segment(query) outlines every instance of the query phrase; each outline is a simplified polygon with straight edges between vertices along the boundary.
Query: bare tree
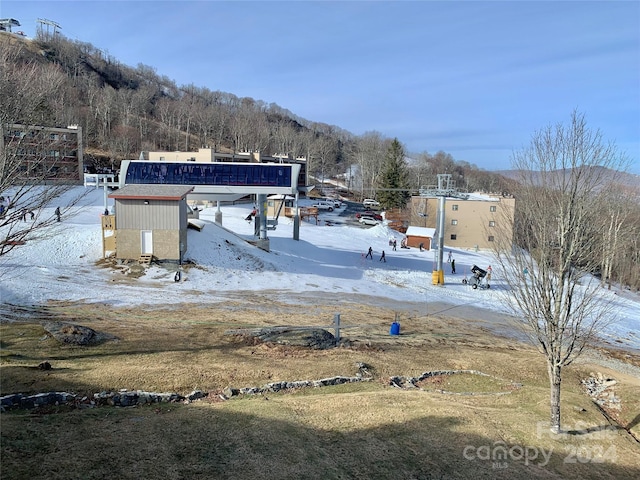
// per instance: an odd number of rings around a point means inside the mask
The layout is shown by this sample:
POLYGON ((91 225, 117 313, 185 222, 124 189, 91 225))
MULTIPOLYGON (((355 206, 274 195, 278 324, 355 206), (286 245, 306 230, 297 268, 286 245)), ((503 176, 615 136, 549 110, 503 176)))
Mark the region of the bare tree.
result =
POLYGON ((520 175, 516 201, 517 219, 515 245, 512 249, 511 237, 496 236, 497 243, 496 256, 503 277, 510 289, 505 299, 518 317, 522 318, 525 330, 547 360, 550 389, 550 428, 553 433, 561 431, 560 396, 563 367, 570 365, 589 343, 594 342, 596 333, 611 319, 612 307, 598 281, 592 274, 600 267, 602 256, 600 249, 601 241, 592 229, 594 213, 617 173, 626 166, 625 157, 617 152, 615 145, 604 141, 600 132, 588 129, 583 115, 573 111, 570 124, 550 126, 534 134, 530 146, 514 154, 513 165, 520 175))
POLYGON ((621 288, 630 288, 634 286, 627 272, 640 269, 639 255, 633 245, 635 240, 640 234, 640 186, 626 185, 619 185, 608 191, 594 219, 594 227, 599 232, 602 241, 601 250, 601 262, 600 275, 601 285, 611 289, 613 283, 618 283, 621 288))
MULTIPOLYGON (((52 65, 41 66, 33 62, 20 63, 15 61, 19 53, 14 49, 0 48, 0 243, 0 257, 27 241, 52 232, 51 227, 59 221, 53 206, 60 208, 60 218, 64 217, 81 197, 61 198, 73 185, 52 182, 52 173, 65 167, 50 153, 51 143, 47 141, 40 126, 53 120, 42 112, 49 112, 51 103, 56 97, 63 84, 63 76, 57 67, 52 65)), ((73 182, 78 183, 76 171, 73 182)))
POLYGON ((358 171, 356 181, 360 190, 360 197, 364 198, 368 196, 374 198, 377 184, 383 168, 384 156, 390 140, 386 139, 378 132, 367 132, 356 139, 356 145, 351 154, 353 163, 357 166, 358 171))

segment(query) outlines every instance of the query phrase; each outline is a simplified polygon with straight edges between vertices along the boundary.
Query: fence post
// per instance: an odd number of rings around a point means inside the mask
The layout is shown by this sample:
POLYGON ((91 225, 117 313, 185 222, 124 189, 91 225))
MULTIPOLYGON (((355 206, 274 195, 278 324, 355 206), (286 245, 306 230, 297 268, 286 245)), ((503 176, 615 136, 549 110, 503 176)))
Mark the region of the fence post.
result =
POLYGON ((335 315, 334 313, 334 321, 335 335, 336 343, 338 343, 340 339, 340 313, 336 313, 335 315))

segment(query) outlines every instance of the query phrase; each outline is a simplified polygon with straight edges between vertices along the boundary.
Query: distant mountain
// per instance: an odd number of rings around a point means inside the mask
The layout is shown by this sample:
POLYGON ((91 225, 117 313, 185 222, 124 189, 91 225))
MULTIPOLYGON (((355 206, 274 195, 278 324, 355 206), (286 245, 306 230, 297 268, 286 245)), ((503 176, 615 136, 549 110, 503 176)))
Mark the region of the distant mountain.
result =
MULTIPOLYGON (((591 167, 604 170, 605 178, 615 179, 616 184, 633 189, 640 189, 640 175, 624 172, 619 172, 607 169, 603 167, 591 167)), ((520 177, 520 170, 500 170, 492 172, 501 175, 509 179, 517 181, 520 177)), ((559 177, 562 175, 563 170, 557 170, 556 173, 559 177)))

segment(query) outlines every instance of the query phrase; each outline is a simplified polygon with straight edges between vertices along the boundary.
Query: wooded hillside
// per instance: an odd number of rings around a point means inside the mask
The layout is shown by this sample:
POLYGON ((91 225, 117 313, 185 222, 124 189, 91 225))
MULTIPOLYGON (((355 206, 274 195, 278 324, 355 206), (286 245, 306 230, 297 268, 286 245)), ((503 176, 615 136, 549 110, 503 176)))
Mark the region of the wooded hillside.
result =
MULTIPOLYGON (((125 65, 91 44, 70 40, 62 35, 41 32, 32 40, 0 31, 0 97, 2 104, 0 119, 3 123, 19 123, 58 126, 78 125, 82 127, 85 145, 85 164, 100 167, 117 167, 122 159, 138 158, 141 151, 170 150, 194 151, 200 148, 211 148, 225 152, 261 151, 264 155, 282 154, 307 157, 309 173, 319 182, 339 174, 357 171, 357 181, 352 178, 350 189, 364 196, 372 196, 379 184, 382 161, 392 140, 375 131, 356 136, 338 127, 301 118, 275 104, 191 84, 178 86, 174 81, 156 72, 155 67, 139 64, 135 67, 125 65)), ((484 171, 466 162, 458 162, 445 152, 430 153, 410 154, 413 159, 409 164, 411 186, 416 189, 422 185, 433 184, 437 173, 451 173, 459 186, 468 190, 509 191, 511 182, 499 175, 484 171)))

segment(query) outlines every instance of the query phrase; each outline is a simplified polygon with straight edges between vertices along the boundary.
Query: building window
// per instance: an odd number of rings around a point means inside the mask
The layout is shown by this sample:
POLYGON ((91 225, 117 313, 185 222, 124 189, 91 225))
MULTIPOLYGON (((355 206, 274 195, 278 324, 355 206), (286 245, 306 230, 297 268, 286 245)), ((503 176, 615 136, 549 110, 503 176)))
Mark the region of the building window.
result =
POLYGON ((457 204, 453 204, 452 206, 452 210, 455 211, 459 210, 458 209, 458 205, 457 204))
POLYGON ((494 240, 494 236, 489 236, 488 239, 489 242, 493 242, 494 240))
POLYGON ((458 223, 458 221, 454 219, 452 220, 451 221, 451 225, 457 225, 458 223))
POLYGON ((457 234, 451 234, 450 237, 451 240, 457 240, 457 234))
POLYGON ((490 206, 490 212, 496 212, 496 206, 490 206))
POLYGON ((489 227, 495 227, 495 221, 489 221, 489 227))

